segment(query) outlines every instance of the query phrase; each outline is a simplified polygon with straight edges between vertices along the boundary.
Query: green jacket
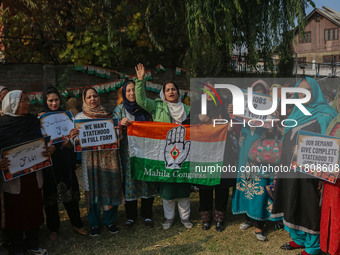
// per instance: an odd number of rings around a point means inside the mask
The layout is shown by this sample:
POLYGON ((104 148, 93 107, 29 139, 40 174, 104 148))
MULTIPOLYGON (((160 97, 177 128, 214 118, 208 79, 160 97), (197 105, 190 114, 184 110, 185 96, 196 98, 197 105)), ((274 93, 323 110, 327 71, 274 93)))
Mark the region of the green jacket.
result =
MULTIPOLYGON (((158 98, 154 100, 150 99, 146 97, 145 86, 145 80, 140 81, 142 80, 135 79, 135 89, 136 101, 138 105, 139 105, 148 112, 152 115, 153 121, 157 122, 161 122, 172 123, 173 121, 169 112, 168 106, 167 105, 162 99, 158 98)), ((190 107, 184 104, 184 108, 187 115, 187 117, 190 111, 190 107)))

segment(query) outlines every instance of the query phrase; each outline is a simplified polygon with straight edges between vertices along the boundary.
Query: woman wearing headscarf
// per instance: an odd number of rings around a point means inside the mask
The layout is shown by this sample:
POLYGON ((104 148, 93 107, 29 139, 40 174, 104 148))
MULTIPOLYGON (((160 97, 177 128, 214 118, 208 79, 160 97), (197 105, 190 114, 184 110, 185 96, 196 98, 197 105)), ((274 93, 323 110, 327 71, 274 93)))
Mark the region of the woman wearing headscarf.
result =
MULTIPOLYGON (((267 240, 263 233, 264 221, 268 219, 270 213, 268 208, 267 210, 267 205, 263 205, 269 200, 264 187, 269 184, 268 183, 267 179, 262 179, 258 177, 248 177, 246 172, 242 170, 247 165, 249 152, 253 144, 266 134, 266 129, 261 127, 254 127, 244 126, 241 131, 241 135, 239 140, 240 150, 238 164, 238 176, 236 182, 236 186, 233 193, 232 204, 232 214, 245 214, 246 221, 240 225, 240 230, 245 230, 255 225, 255 229, 254 233, 258 240, 263 241, 267 240), (266 206, 263 208, 260 206, 266 206)), ((252 84, 252 87, 255 92, 269 95, 269 87, 264 81, 258 80, 252 84)))
MULTIPOLYGON (((293 241, 288 242, 280 247, 284 250, 300 249, 305 248, 300 254, 320 254, 320 248, 319 236, 320 230, 320 218, 321 214, 320 201, 319 180, 315 178, 309 178, 305 174, 292 170, 288 173, 279 173, 276 184, 272 215, 273 218, 279 218, 283 217, 283 222, 293 241)), ((325 134, 328 125, 337 114, 335 110, 328 104, 318 84, 314 79, 308 77, 302 80, 297 83, 296 87, 307 89, 311 92, 311 100, 303 105, 312 115, 305 115, 296 106, 288 118, 296 121, 285 122, 286 127, 284 133, 282 148, 281 165, 290 167, 293 154, 296 147, 298 131, 303 130, 323 134, 325 134), (297 122, 297 126, 293 126, 297 122)), ((295 94, 295 98, 305 98, 303 93, 295 94)))
MULTIPOLYGON (((44 205, 46 216, 46 223, 50 232, 49 237, 50 240, 56 240, 58 231, 60 226, 60 221, 58 203, 62 202, 70 219, 71 224, 74 231, 82 235, 87 235, 87 231, 83 228, 83 224, 80 217, 79 205, 80 197, 79 187, 77 177, 75 173, 76 166, 75 163, 75 154, 73 151, 73 147, 69 140, 64 142, 55 144, 56 150, 52 157, 53 165, 50 167, 43 170, 43 176, 44 182, 43 189, 44 205)), ((58 90, 52 86, 47 86, 43 92, 43 113, 54 112, 60 112, 65 111, 60 107, 61 99, 58 90)))
POLYGON ((128 80, 123 85, 122 89, 120 90, 117 105, 113 113, 113 117, 119 119, 119 123, 123 128, 123 132, 120 142, 120 156, 122 167, 124 187, 125 205, 125 209, 127 217, 125 224, 127 228, 131 228, 137 220, 138 213, 137 212, 137 200, 141 198, 141 215, 144 219, 144 224, 149 227, 153 228, 152 214, 152 210, 154 198, 158 193, 157 188, 155 183, 136 180, 132 179, 129 158, 129 150, 126 127, 130 125, 134 121, 147 121, 151 119, 151 115, 147 112, 136 103, 135 90, 135 85, 132 80, 128 80))
MULTIPOLYGON (((113 234, 117 234, 119 230, 114 224, 116 217, 117 217, 118 207, 122 202, 122 187, 120 173, 120 166, 117 150, 103 150, 101 151, 92 151, 82 152, 82 160, 83 188, 86 193, 88 205, 88 216, 90 227, 90 236, 94 237, 100 235, 100 222, 101 208, 103 208, 102 222, 109 232, 113 234)), ((83 102, 82 111, 74 119, 99 119, 112 118, 112 114, 106 111, 100 104, 100 99, 97 91, 93 88, 88 88, 83 91, 83 102)), ((79 133, 79 129, 71 129, 71 138, 74 139, 79 133)))
MULTIPOLYGON (((12 244, 14 254, 24 254, 24 249, 23 236, 25 236, 29 252, 35 254, 47 254, 46 249, 39 248, 39 227, 44 223, 43 204, 42 192, 43 180, 41 171, 37 171, 6 182, 1 178, 2 189, 3 195, 2 208, 4 208, 2 222, 4 228, 7 236, 12 244)), ((33 140, 42 137, 40 126, 40 122, 37 117, 29 113, 29 100, 27 94, 19 90, 15 90, 8 93, 4 98, 2 103, 2 107, 4 115, 0 119, 0 150, 4 148, 33 140)), ((0 159, 0 169, 7 169, 10 163, 7 158, 0 159)), ((47 148, 43 155, 47 156, 52 154, 55 148, 52 146, 47 148)))
MULTIPOLYGON (((145 82, 144 78, 145 74, 145 70, 143 64, 139 64, 135 67, 137 76, 135 81, 136 85, 135 89, 136 97, 136 103, 152 115, 154 121, 181 124, 187 117, 191 108, 181 102, 179 90, 176 84, 172 82, 165 83, 160 93, 160 99, 152 100, 146 97, 145 88, 145 82)), ((163 225, 163 229, 170 229, 174 222, 176 203, 177 201, 180 216, 182 224, 187 228, 192 228, 193 224, 189 221, 190 213, 190 197, 191 185, 187 183, 160 183, 160 195, 163 200, 164 215, 166 219, 163 225)))
MULTIPOLYGON (((340 181, 338 178, 335 184, 325 181, 324 183, 322 205, 321 212, 320 235, 320 247, 323 252, 333 255, 340 254, 340 188, 340 181)), ((331 122, 326 131, 326 135, 328 135, 336 137, 340 137, 340 101, 339 92, 334 100, 333 107, 337 110, 338 114, 336 118, 331 122)))
MULTIPOLYGON (((202 222, 202 230, 210 230, 213 216, 216 223, 216 229, 219 233, 225 229, 225 215, 227 207, 229 195, 229 188, 235 184, 234 177, 223 173, 219 185, 212 186, 202 185, 195 185, 199 190, 199 210, 202 222), (213 212, 214 204, 215 206, 214 214, 213 212), (214 192, 215 194, 215 200, 214 197, 214 192)), ((202 100, 197 100, 192 103, 190 115, 190 124, 212 124, 214 119, 227 119, 228 117, 227 109, 228 103, 226 98, 220 97, 222 105, 215 105, 215 104, 211 95, 216 96, 214 87, 214 81, 210 79, 204 82, 203 90, 206 95, 207 101, 207 115, 201 115, 201 108, 202 100)), ((227 135, 225 149, 224 160, 223 165, 235 165, 236 154, 231 150, 232 146, 231 134, 231 130, 227 135)))

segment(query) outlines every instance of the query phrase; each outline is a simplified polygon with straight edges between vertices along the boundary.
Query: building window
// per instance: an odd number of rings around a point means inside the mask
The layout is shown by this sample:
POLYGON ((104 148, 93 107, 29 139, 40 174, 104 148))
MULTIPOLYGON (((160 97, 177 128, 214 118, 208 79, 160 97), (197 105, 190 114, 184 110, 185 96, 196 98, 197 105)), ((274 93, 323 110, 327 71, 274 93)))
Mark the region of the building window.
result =
POLYGON ((332 61, 332 55, 326 55, 328 56, 323 56, 323 62, 326 63, 331 63, 332 61))
POLYGON ((298 64, 306 63, 306 57, 301 57, 299 58, 298 59, 298 64))
POLYGON ((332 40, 338 40, 338 28, 334 28, 330 29, 325 29, 324 31, 324 35, 325 41, 332 40))
POLYGON ((304 33, 303 37, 302 35, 299 35, 299 43, 310 43, 311 41, 311 33, 310 31, 308 32, 304 32, 304 33))

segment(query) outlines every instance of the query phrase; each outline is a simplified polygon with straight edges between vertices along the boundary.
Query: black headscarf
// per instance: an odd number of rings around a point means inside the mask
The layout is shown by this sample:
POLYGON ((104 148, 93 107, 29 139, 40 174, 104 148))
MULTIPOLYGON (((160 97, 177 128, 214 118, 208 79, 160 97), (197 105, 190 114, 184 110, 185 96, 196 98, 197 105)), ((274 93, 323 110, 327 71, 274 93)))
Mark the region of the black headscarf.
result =
MULTIPOLYGON (((42 103, 43 107, 43 111, 46 112, 52 112, 51 108, 50 110, 47 104, 47 95, 54 93, 55 94, 59 97, 60 102, 61 104, 61 98, 59 93, 57 89, 53 86, 48 86, 44 88, 43 95, 43 101, 42 103)), ((63 109, 59 107, 56 111, 63 111, 63 109)))
POLYGON ((132 102, 129 101, 126 97, 126 88, 128 84, 133 83, 133 84, 135 83, 131 80, 127 80, 123 85, 122 94, 123 100, 123 104, 125 108, 131 115, 135 116, 135 120, 138 121, 147 121, 151 118, 148 117, 150 116, 149 113, 139 106, 136 101, 132 102))
MULTIPOLYGON (((14 114, 12 115, 5 115, 0 118, 0 150, 7 147, 11 146, 28 141, 41 137, 42 137, 40 126, 40 122, 35 115, 29 114, 22 116, 17 116, 14 114)), ((10 97, 12 93, 14 93, 17 91, 12 91, 7 94, 6 97, 10 97)), ((8 100, 4 100, 4 105, 11 102, 8 100)), ((16 100, 15 104, 20 104, 20 100, 16 100)))

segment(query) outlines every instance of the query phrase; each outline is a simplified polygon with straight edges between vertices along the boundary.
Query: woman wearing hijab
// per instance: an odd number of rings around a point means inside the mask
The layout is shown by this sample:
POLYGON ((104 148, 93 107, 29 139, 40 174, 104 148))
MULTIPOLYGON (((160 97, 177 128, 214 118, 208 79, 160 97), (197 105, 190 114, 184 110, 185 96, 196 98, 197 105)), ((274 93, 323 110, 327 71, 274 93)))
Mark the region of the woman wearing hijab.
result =
POLYGON ((147 112, 136 103, 135 90, 135 83, 131 80, 129 80, 124 83, 119 95, 119 99, 118 100, 123 102, 117 105, 112 116, 120 120, 120 126, 124 127, 122 137, 120 141, 120 157, 122 165, 124 185, 125 207, 127 218, 125 224, 127 228, 131 228, 137 220, 138 213, 137 212, 137 200, 141 198, 141 215, 144 219, 144 224, 149 227, 153 228, 152 214, 152 210, 154 198, 158 193, 157 188, 155 183, 148 182, 132 179, 129 158, 129 151, 126 127, 132 123, 132 121, 147 121, 151 119, 149 113, 147 112))
MULTIPOLYGON (((229 189, 235 183, 231 176, 226 176, 222 175, 221 180, 219 185, 212 186, 202 185, 195 185, 199 190, 199 210, 202 221, 202 230, 208 230, 211 228, 212 218, 213 214, 216 225, 216 230, 221 233, 225 228, 224 220, 229 196, 229 189), (215 205, 215 212, 213 213, 214 203, 215 205), (215 201, 214 198, 214 192, 215 194, 215 201)), ((226 119, 228 115, 227 110, 228 103, 226 99, 222 97, 222 106, 218 105, 216 106, 210 94, 215 95, 215 93, 212 89, 215 81, 208 79, 204 84, 203 90, 207 97, 207 115, 201 115, 201 100, 198 100, 192 103, 190 115, 191 124, 198 124, 207 123, 212 124, 214 119, 226 119)), ((224 159, 224 165, 234 165, 233 159, 235 159, 235 153, 233 156, 231 141, 231 132, 228 132, 226 143, 224 159)))
MULTIPOLYGON (((12 244, 14 254, 24 254, 24 249, 23 236, 25 236, 27 241, 28 251, 33 254, 48 254, 46 250, 39 247, 39 227, 44 223, 43 204, 42 192, 43 180, 41 171, 37 171, 6 182, 1 177, 3 195, 2 208, 4 208, 3 214, 4 216, 3 221, 6 234, 12 244)), ((40 126, 40 122, 37 117, 29 113, 29 100, 27 94, 19 90, 15 90, 8 93, 3 100, 2 107, 4 115, 0 119, 0 150, 4 148, 33 140, 42 137, 40 126)), ((0 159, 0 169, 7 169, 10 163, 7 158, 0 159)), ((52 154, 55 148, 51 145, 42 155, 47 156, 52 154)))
MULTIPOLYGON (((145 90, 145 82, 144 78, 145 74, 145 70, 143 64, 138 64, 136 68, 137 79, 135 80, 136 84, 135 91, 136 89, 136 103, 152 115, 154 121, 181 124, 186 119, 191 108, 183 104, 180 99, 179 89, 176 84, 172 82, 168 82, 164 84, 161 92, 160 93, 160 99, 152 100, 146 97, 145 90)), ((164 217, 167 219, 163 225, 163 229, 170 229, 174 222, 176 203, 177 201, 181 221, 185 228, 192 228, 193 224, 189 221, 190 213, 190 197, 191 185, 186 183, 160 183, 160 195, 163 200, 164 217)))
MULTIPOLYGON (((100 222, 101 208, 103 208, 103 214, 102 221, 104 225, 111 234, 116 234, 119 230, 114 224, 116 217, 117 217, 118 207, 122 202, 122 186, 120 176, 120 166, 117 150, 105 150, 101 151, 93 151, 83 152, 82 157, 83 187, 87 195, 88 209, 88 216, 90 227, 90 236, 94 237, 100 235, 100 222)), ((83 91, 83 102, 82 111, 74 119, 99 119, 112 118, 112 114, 107 112, 100 104, 100 99, 96 90, 92 88, 88 88, 83 91)), ((71 129, 71 138, 74 139, 79 133, 79 129, 71 129)))
MULTIPOLYGON (((43 170, 43 176, 44 182, 43 189, 44 205, 46 216, 46 220, 47 226, 50 232, 49 239, 53 241, 57 239, 57 235, 60 225, 60 221, 58 203, 63 203, 71 222, 74 231, 82 235, 87 235, 87 231, 83 228, 83 224, 80 217, 79 205, 80 197, 79 187, 77 177, 75 173, 75 156, 72 145, 68 140, 64 142, 55 144, 56 150, 52 157, 53 166, 43 170)), ((52 86, 44 88, 43 97, 43 113, 52 112, 60 112, 64 110, 60 108, 61 101, 58 90, 52 86)))
MULTIPOLYGON (((258 240, 263 241, 267 240, 263 233, 264 221, 268 219, 270 214, 269 209, 265 208, 259 208, 269 199, 264 188, 268 183, 267 179, 263 179, 256 177, 247 177, 247 173, 240 170, 247 165, 249 152, 254 142, 255 142, 265 135, 267 129, 259 127, 254 127, 244 126, 241 131, 241 135, 239 140, 240 150, 238 164, 238 176, 236 182, 236 186, 233 193, 232 204, 232 214, 245 214, 246 221, 240 225, 240 230, 245 230, 253 226, 255 226, 254 234, 258 240)), ((264 81, 260 80, 251 85, 255 92, 262 94, 269 94, 269 87, 264 81)))
MULTIPOLYGON (((319 205, 320 201, 319 180, 315 178, 309 178, 303 173, 292 171, 288 173, 279 173, 276 184, 272 215, 273 218, 279 218, 283 217, 283 222, 293 241, 288 242, 280 247, 284 250, 300 249, 305 248, 300 254, 320 254, 320 244, 319 240, 321 211, 319 205)), ((307 89, 311 92, 311 100, 303 106, 313 115, 304 115, 296 106, 288 118, 297 121, 290 123, 286 121, 286 125, 291 127, 285 127, 282 148, 281 165, 290 167, 294 149, 297 143, 297 139, 298 131, 303 130, 323 134, 325 134, 328 125, 337 114, 335 110, 328 104, 318 84, 314 79, 308 77, 297 83, 296 87, 307 89), (296 122, 297 126, 292 128, 296 122)), ((304 94, 295 94, 295 98, 305 98, 304 94)))
MULTIPOLYGON (((320 247, 323 252, 333 255, 340 254, 340 188, 340 181, 338 178, 335 184, 328 182, 324 182, 323 195, 321 212, 320 235, 320 247)), ((336 97, 334 100, 333 107, 337 110, 338 114, 336 118, 331 122, 326 131, 326 135, 328 135, 336 137, 340 137, 340 99, 339 95, 340 89, 336 97)))

